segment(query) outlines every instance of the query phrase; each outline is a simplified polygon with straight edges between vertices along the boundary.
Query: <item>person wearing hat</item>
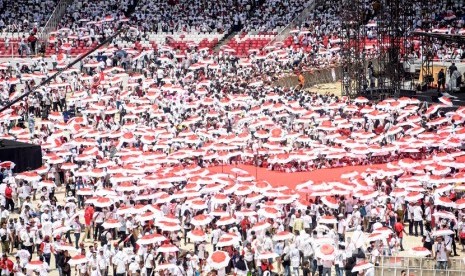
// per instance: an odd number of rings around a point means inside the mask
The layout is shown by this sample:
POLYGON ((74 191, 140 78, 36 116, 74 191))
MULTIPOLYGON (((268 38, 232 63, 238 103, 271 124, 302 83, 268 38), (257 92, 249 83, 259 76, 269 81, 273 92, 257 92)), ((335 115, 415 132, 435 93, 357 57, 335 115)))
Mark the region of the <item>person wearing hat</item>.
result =
POLYGON ((337 226, 337 232, 339 239, 341 242, 345 241, 345 235, 347 227, 347 223, 345 219, 343 214, 341 212, 338 216, 337 221, 338 219, 337 226))
POLYGON ((436 262, 435 268, 438 269, 447 269, 448 256, 448 252, 447 247, 444 241, 442 236, 438 236, 437 238, 436 236, 436 241, 433 245, 432 255, 436 262))

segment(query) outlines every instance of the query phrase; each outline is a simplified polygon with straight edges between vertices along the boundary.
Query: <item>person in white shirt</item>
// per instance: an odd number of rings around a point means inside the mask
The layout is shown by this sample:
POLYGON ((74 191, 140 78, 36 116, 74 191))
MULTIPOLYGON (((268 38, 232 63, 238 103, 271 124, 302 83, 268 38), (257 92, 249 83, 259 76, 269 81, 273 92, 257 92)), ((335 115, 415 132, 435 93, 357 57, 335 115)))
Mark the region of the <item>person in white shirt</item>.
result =
POLYGON ((423 236, 423 211, 419 203, 417 203, 416 206, 413 207, 413 218, 414 226, 415 236, 418 237, 418 226, 420 226, 420 235, 423 236))
POLYGON ((436 265, 435 268, 438 269, 447 269, 447 263, 448 259, 446 245, 443 240, 443 236, 438 236, 432 250, 433 256, 433 257, 436 261, 436 265))
POLYGON ((295 244, 291 244, 290 247, 289 256, 291 264, 291 268, 293 272, 295 275, 299 275, 300 259, 300 252, 297 248, 295 244))
POLYGON ((103 225, 105 215, 104 214, 103 210, 100 208, 96 208, 96 209, 93 215, 93 220, 95 224, 94 227, 94 233, 93 238, 94 240, 98 240, 103 230, 102 223, 103 225))
POLYGON ((431 205, 428 201, 427 203, 426 201, 425 206, 424 214, 426 222, 429 222, 431 225, 432 216, 432 212, 431 205))
POLYGON ((2 252, 5 253, 10 253, 10 244, 11 230, 8 228, 7 227, 6 222, 2 222, 2 224, 0 230, 0 237, 2 248, 2 252))
POLYGON ((16 254, 16 257, 19 258, 20 262, 20 263, 23 267, 28 263, 31 256, 31 255, 27 250, 23 249, 19 250, 18 251, 16 254))
POLYGON ((44 214, 43 212, 40 218, 41 223, 43 223, 45 220, 46 219, 50 220, 51 218, 50 210, 49 208, 45 208, 44 210, 44 214))
POLYGON ((49 274, 50 267, 48 263, 43 260, 45 259, 41 256, 40 255, 39 260, 43 262, 42 265, 38 271, 39 272, 39 276, 48 276, 49 274))
POLYGON ((100 271, 97 267, 98 266, 92 266, 90 270, 90 276, 105 276, 103 275, 102 275, 100 271))
POLYGON ((221 232, 222 232, 220 228, 216 228, 212 230, 211 235, 212 242, 213 248, 213 250, 216 250, 216 245, 218 242, 220 238, 221 234, 221 232))
POLYGON ((338 216, 337 231, 339 239, 341 242, 345 241, 345 234, 347 226, 347 223, 345 219, 343 214, 339 214, 338 216))
POLYGON ((306 210, 305 213, 302 218, 304 222, 304 228, 305 232, 310 233, 310 231, 312 224, 312 217, 310 215, 310 210, 306 210))
POLYGON ((108 268, 109 264, 109 259, 105 256, 103 248, 100 248, 99 251, 97 258, 97 264, 98 270, 99 270, 101 275, 107 275, 108 268))
POLYGON ((31 231, 31 227, 30 226, 26 226, 26 231, 22 231, 24 232, 20 236, 23 247, 32 255, 33 251, 34 239, 34 235, 31 231))
POLYGON ((4 205, 0 205, 0 220, 3 224, 3 222, 7 222, 9 219, 10 213, 7 209, 6 210, 4 205))
POLYGON ((115 267, 115 276, 123 276, 126 274, 128 262, 129 262, 129 259, 127 255, 123 250, 123 248, 124 247, 120 246, 119 250, 112 259, 112 262, 115 267))
POLYGON ((154 254, 155 252, 153 248, 148 248, 147 252, 143 255, 143 266, 145 269, 148 275, 151 275, 155 264, 154 254))

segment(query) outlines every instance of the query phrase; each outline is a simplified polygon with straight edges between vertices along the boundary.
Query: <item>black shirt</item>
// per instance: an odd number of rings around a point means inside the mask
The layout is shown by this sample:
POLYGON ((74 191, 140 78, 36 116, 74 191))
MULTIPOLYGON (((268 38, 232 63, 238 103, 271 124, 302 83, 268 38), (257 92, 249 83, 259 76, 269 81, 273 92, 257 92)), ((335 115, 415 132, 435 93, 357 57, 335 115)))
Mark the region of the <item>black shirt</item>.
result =
POLYGON ((456 69, 458 68, 454 65, 451 65, 449 68, 450 75, 452 75, 454 71, 458 70, 456 69))

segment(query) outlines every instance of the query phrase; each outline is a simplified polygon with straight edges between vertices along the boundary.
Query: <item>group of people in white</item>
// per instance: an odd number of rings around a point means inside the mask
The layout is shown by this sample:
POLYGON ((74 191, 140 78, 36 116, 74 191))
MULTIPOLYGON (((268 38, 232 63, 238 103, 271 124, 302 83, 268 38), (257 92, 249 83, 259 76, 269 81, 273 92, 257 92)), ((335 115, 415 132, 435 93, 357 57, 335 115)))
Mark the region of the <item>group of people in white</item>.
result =
MULTIPOLYGON (((362 97, 356 99, 311 93, 298 89, 277 87, 272 84, 282 72, 301 66, 312 66, 315 57, 298 49, 287 48, 278 43, 239 59, 225 47, 217 54, 194 46, 185 51, 164 45, 156 49, 135 50, 121 47, 118 39, 111 44, 62 74, 53 82, 39 89, 0 116, 0 138, 40 144, 43 151, 43 167, 14 174, 14 165, 3 159, 0 165, 0 211, 2 256, 0 267, 4 275, 47 275, 55 269, 62 275, 78 274, 95 276, 114 275, 207 275, 246 274, 325 275, 375 275, 374 265, 383 265, 385 258, 402 254, 406 234, 419 246, 406 248, 412 256, 436 258, 435 269, 453 269, 451 255, 457 256, 457 243, 465 240, 461 195, 463 178, 463 156, 460 148, 464 139, 465 110, 444 111, 453 104, 449 98, 442 96, 440 104, 430 105, 411 98, 389 99, 375 104, 362 97), (387 167, 373 167, 361 172, 348 172, 339 178, 315 183, 310 180, 295 187, 275 186, 234 166, 248 165, 289 173, 356 165, 387 164, 387 167)), ((37 83, 71 61, 69 56, 60 55, 49 63, 44 59, 14 61, 2 65, 2 98, 6 102, 23 93, 25 82, 37 83)), ((72 24, 87 25, 83 13, 91 20, 117 22, 131 3, 114 1, 106 6, 90 1, 73 4, 63 27, 72 24), (100 15, 102 8, 110 13, 100 15)), ((260 7, 268 12, 282 9, 280 2, 260 7)), ((286 24, 271 17, 266 28, 286 24)), ((315 32, 332 33, 323 23, 315 32)), ((192 18, 193 28, 199 28, 204 23, 192 18)), ((141 19, 152 14, 147 7, 141 19)), ((302 8, 295 3, 292 8, 296 12, 302 8)))

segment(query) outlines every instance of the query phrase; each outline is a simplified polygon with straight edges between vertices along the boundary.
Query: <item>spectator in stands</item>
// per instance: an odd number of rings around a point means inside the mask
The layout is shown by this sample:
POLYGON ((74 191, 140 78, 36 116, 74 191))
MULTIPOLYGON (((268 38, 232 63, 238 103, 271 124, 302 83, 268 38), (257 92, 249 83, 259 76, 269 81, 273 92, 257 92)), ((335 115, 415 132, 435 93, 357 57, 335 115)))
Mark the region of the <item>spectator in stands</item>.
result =
POLYGON ((32 53, 35 54, 36 50, 36 47, 37 37, 36 37, 34 32, 31 32, 28 38, 28 42, 32 53))

